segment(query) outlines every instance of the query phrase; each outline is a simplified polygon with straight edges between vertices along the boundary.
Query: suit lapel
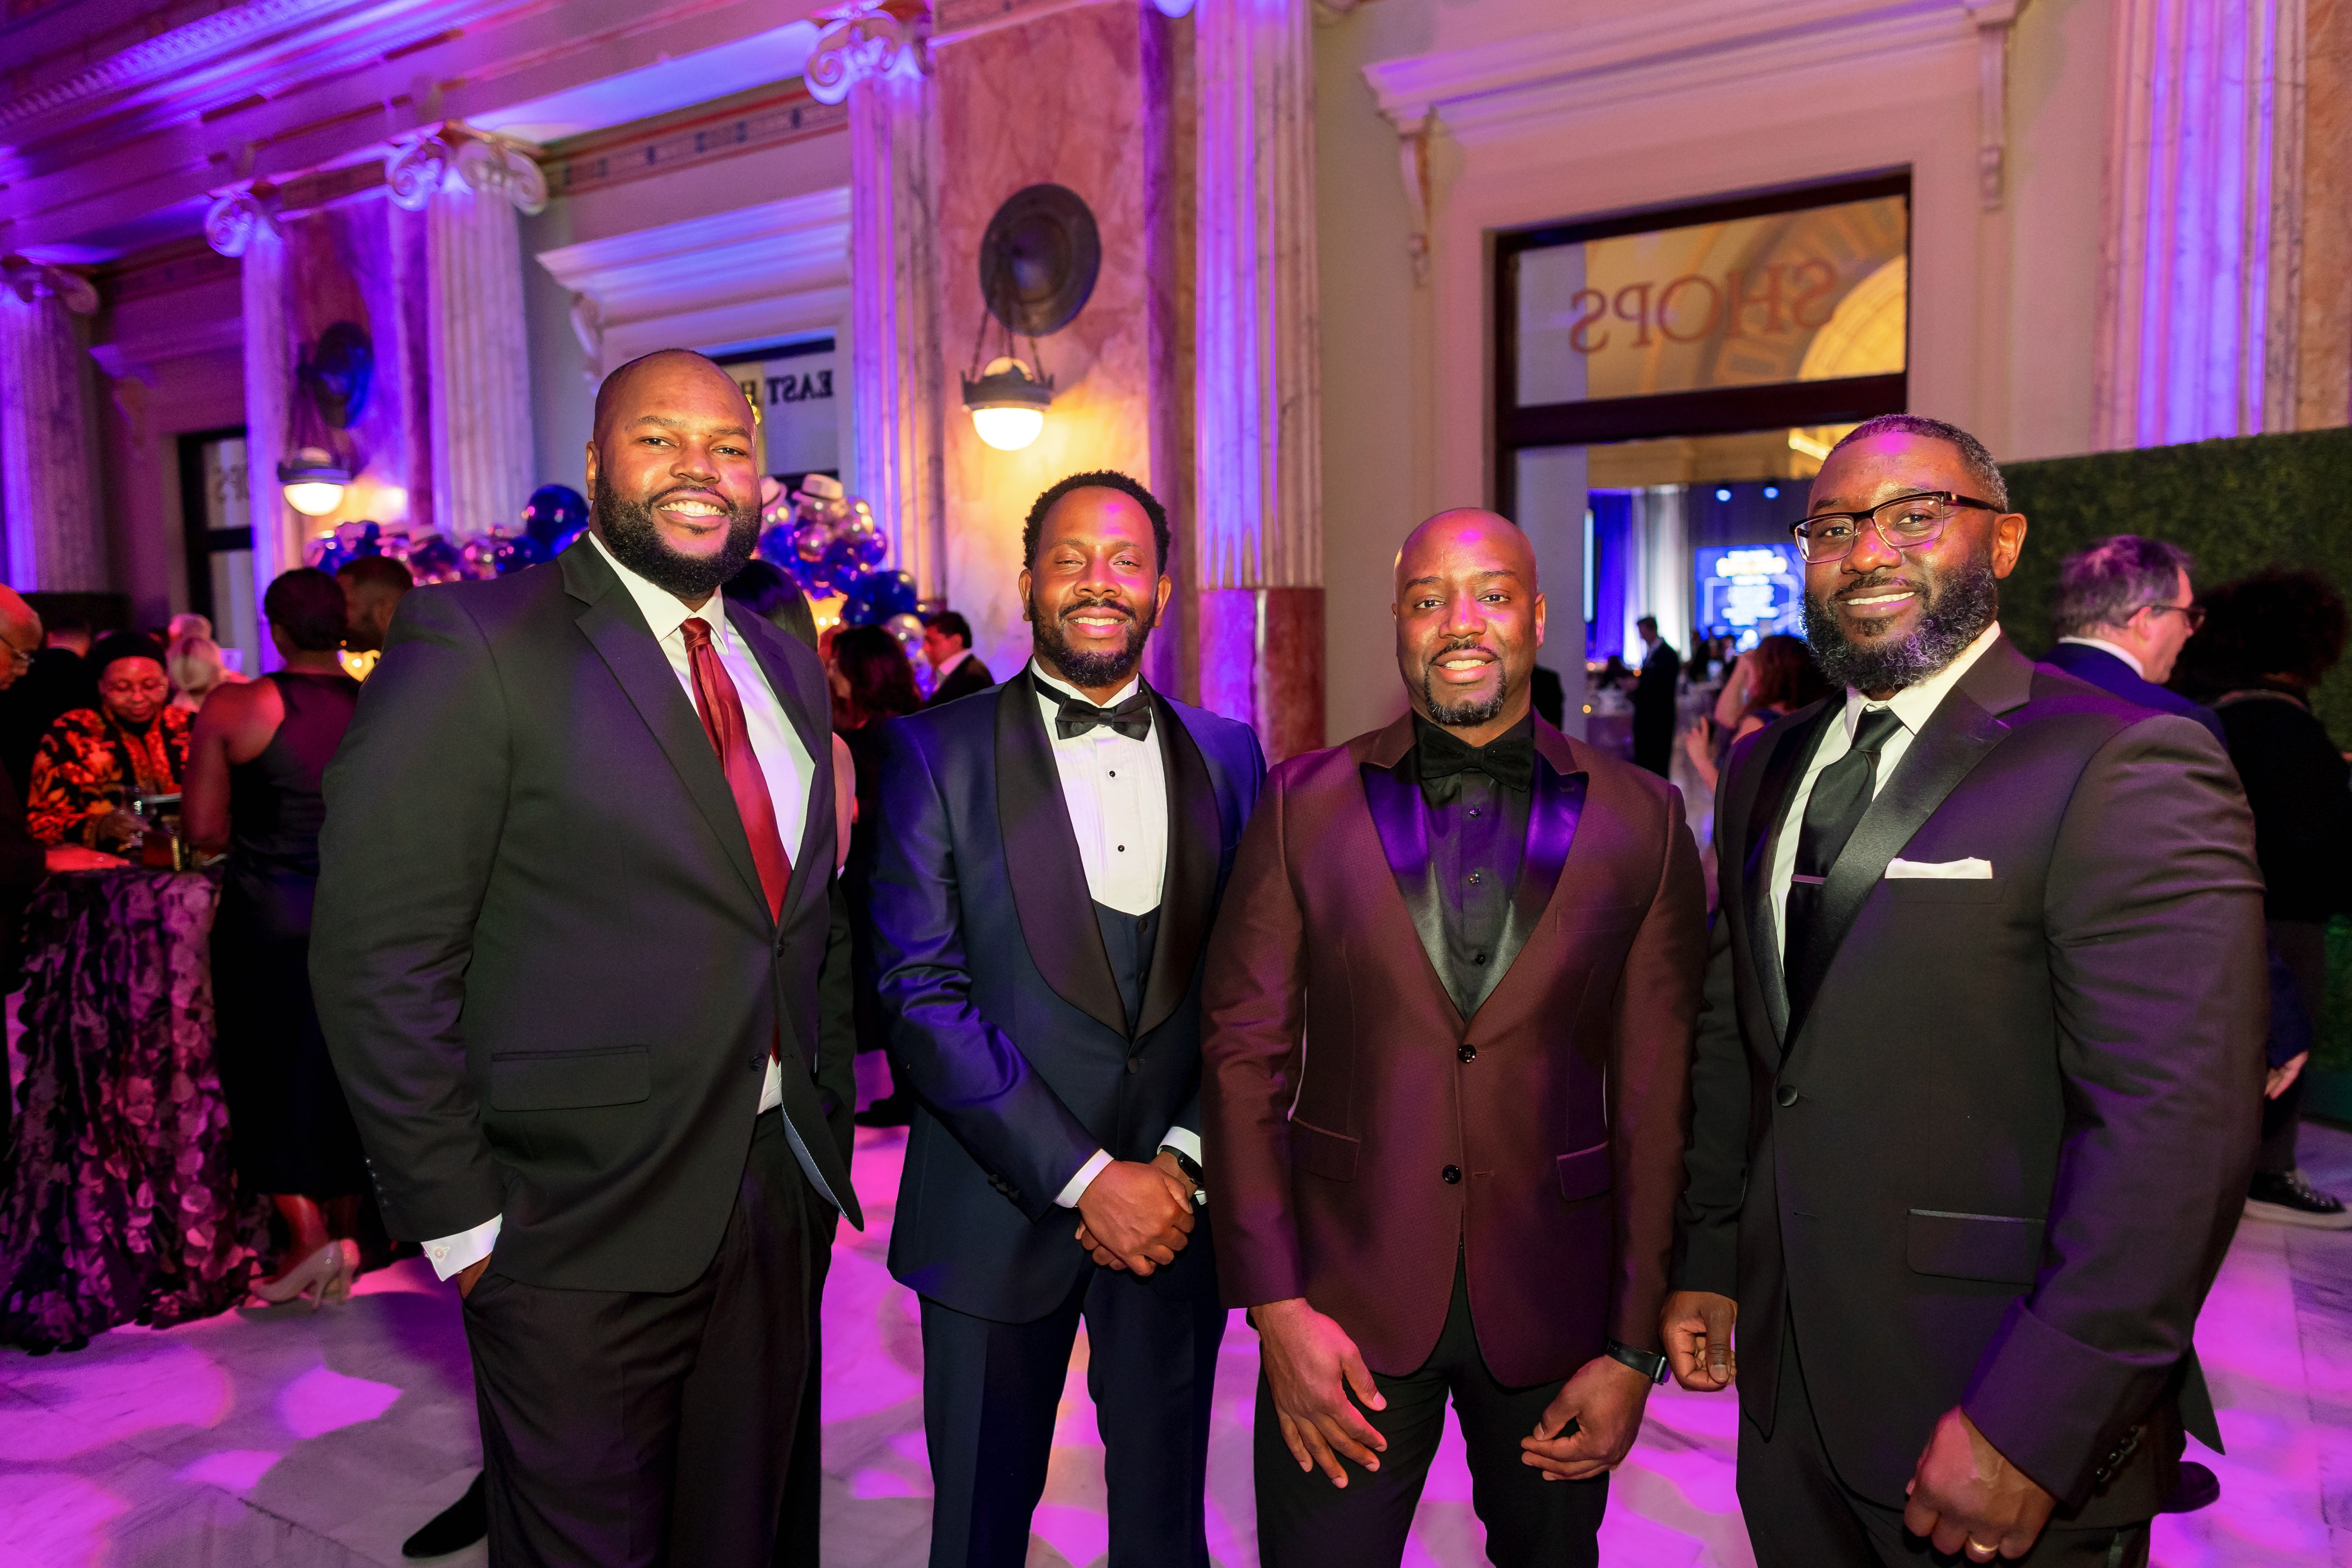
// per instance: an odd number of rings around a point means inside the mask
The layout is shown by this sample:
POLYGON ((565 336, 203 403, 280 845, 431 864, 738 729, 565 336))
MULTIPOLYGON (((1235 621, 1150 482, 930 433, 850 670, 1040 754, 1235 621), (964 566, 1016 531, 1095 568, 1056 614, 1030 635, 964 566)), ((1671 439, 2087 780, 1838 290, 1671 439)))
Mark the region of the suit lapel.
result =
MULTIPOLYGON (((1540 729, 1530 807, 1517 882, 1489 973, 1473 1000, 1473 1015, 1493 993, 1537 928, 1553 896, 1580 822, 1590 776, 1581 769, 1562 775, 1540 742, 1540 729)), ((1563 747, 1563 761, 1573 762, 1563 747)))
POLYGON ((1801 713, 1783 724, 1769 750, 1746 771, 1753 783, 1751 795, 1731 825, 1744 848, 1740 864, 1740 910, 1748 952, 1778 1040, 1788 1038, 1789 1000, 1780 952, 1778 911, 1772 908, 1770 863, 1779 824, 1805 766, 1841 710, 1839 702, 1825 700, 1807 714, 1801 713))
POLYGON ((812 714, 813 695, 797 681, 782 641, 784 635, 761 616, 731 602, 726 606, 730 623, 751 650, 778 703, 791 723, 811 760, 811 773, 800 842, 793 850, 793 873, 786 900, 787 912, 798 906, 811 888, 823 889, 831 877, 832 858, 818 852, 834 826, 834 774, 829 700, 823 708, 828 722, 820 727, 812 714), (825 874, 813 878, 801 876, 803 866, 819 866, 825 874))
POLYGON ((1222 847, 1222 821, 1214 784, 1198 745, 1170 703, 1154 693, 1154 729, 1161 750, 1169 819, 1164 876, 1156 941, 1136 1035, 1139 1039, 1170 1016, 1189 989, 1192 973, 1206 935, 1222 847))
POLYGON ((764 917, 769 909, 741 820, 719 760, 682 686, 634 601, 591 546, 583 542, 562 555, 567 588, 574 597, 590 601, 575 619, 657 741, 687 790, 706 818, 764 917))
POLYGON ((1807 973, 1790 976, 1790 1018, 1784 1038, 1792 1045, 1837 950, 1891 861, 1967 776, 2010 732, 1997 714, 2022 704, 2030 694, 2032 665, 2003 638, 1991 647, 1937 705, 1857 826, 1832 868, 1821 893, 1821 939, 1807 944, 1814 957, 1807 973))
POLYGON ((1441 910, 1412 748, 1412 716, 1406 714, 1381 734, 1359 771, 1367 807, 1397 888, 1419 941, 1439 994, 1459 1022, 1461 1016, 1445 982, 1447 964, 1441 910))
POLYGON ((1008 878, 1026 947, 1048 986, 1072 1005, 1127 1038, 1129 1025, 1106 950, 1030 673, 1025 668, 998 689, 994 742, 999 825, 1008 878))

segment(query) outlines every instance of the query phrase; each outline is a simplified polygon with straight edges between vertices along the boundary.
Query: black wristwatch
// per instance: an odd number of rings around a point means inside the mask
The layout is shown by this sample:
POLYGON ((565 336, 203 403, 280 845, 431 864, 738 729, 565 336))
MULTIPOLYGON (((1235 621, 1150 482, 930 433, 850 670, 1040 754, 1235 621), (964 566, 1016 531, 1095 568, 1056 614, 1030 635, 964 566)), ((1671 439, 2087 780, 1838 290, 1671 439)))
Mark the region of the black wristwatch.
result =
POLYGON ((1200 1164, 1181 1150, 1168 1144, 1161 1144, 1159 1152, 1169 1154, 1176 1163, 1193 1188, 1192 1199, 1196 1207, 1205 1206, 1209 1197, 1203 1186, 1204 1173, 1200 1164))
POLYGON ((1661 1353, 1640 1351, 1612 1339, 1605 1341, 1606 1354, 1640 1373, 1654 1384, 1664 1384, 1669 1374, 1669 1363, 1666 1356, 1661 1353))

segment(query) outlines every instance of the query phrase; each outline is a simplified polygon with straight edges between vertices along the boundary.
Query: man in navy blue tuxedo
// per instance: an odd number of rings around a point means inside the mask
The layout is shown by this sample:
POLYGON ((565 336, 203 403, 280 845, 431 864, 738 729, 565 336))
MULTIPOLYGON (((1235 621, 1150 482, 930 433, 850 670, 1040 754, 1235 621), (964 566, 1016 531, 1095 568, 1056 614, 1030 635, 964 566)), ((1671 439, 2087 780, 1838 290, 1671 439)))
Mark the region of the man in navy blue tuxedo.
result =
POLYGON ((870 910, 895 1074, 918 1100, 893 1230, 890 1270, 921 1296, 926 1436, 935 1487, 932 1568, 1020 1568, 1045 1479, 1057 1405, 1080 1319, 1090 1336, 1088 1382, 1105 1442, 1111 1563, 1206 1568, 1203 1493, 1212 1379, 1225 1321, 1202 1203, 1216 1176, 1200 1170, 1200 957, 1265 765, 1249 728, 1169 700, 1138 677, 1143 647, 1171 594, 1168 521, 1158 500, 1124 474, 1076 474, 1045 492, 1025 521, 1021 586, 1034 658, 997 689, 888 724, 870 910))
POLYGON ((2193 719, 2227 746, 2220 721, 2214 710, 2176 694, 2164 686, 2183 647, 2204 617, 2194 603, 2190 577, 2193 563, 2187 552, 2163 542, 2126 534, 2105 539, 2062 563, 2054 620, 2060 637, 2042 661, 2138 706, 2193 719))

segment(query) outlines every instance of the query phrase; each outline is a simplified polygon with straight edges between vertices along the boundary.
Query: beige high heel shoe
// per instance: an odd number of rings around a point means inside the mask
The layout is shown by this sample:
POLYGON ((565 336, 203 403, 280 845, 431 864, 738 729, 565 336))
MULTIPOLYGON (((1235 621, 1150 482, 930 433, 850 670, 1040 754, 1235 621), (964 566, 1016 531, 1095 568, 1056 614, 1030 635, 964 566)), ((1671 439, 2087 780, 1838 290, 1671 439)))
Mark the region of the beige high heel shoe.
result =
POLYGON ((321 1288, 321 1300, 325 1304, 340 1303, 349 1299, 352 1286, 360 1273, 361 1257, 356 1239, 343 1238, 330 1244, 337 1254, 337 1268, 333 1278, 321 1288))
POLYGON ((255 1297, 270 1305, 285 1304, 298 1298, 308 1300, 314 1311, 320 1303, 326 1289, 341 1273, 343 1255, 341 1244, 331 1240, 273 1280, 256 1280, 250 1287, 255 1297))

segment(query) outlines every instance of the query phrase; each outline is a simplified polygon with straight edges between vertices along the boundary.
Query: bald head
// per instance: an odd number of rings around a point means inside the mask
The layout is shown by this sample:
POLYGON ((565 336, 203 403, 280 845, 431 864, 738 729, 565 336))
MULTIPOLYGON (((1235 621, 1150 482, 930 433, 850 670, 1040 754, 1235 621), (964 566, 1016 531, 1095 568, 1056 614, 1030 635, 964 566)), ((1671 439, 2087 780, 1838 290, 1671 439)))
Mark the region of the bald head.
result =
POLYGON ((0 689, 5 689, 29 668, 32 657, 41 647, 44 635, 40 616, 15 591, 0 585, 0 643, 5 643, 5 653, 0 653, 0 689))
POLYGON ((618 411, 634 406, 635 401, 644 396, 647 379, 666 389, 675 377, 711 381, 723 384, 743 409, 742 426, 748 435, 753 422, 750 405, 731 374, 699 352, 678 348, 659 349, 622 364, 605 376, 597 389, 593 422, 593 440, 604 442, 618 411))
POLYGON ((1396 558, 1394 605, 1399 666, 1413 709, 1425 720, 1455 731, 1471 745, 1483 745, 1527 718, 1535 654, 1543 640, 1545 610, 1533 552, 1524 533, 1507 519, 1482 510, 1456 509, 1433 516, 1411 533, 1396 558))
POLYGON ((1401 604, 1408 582, 1428 574, 1433 562, 1465 549, 1490 562, 1491 569, 1516 574, 1531 595, 1538 591, 1536 563, 1532 549, 1524 532, 1507 518, 1481 509, 1463 508, 1439 512, 1417 527, 1407 538, 1396 560, 1396 591, 1401 604))

